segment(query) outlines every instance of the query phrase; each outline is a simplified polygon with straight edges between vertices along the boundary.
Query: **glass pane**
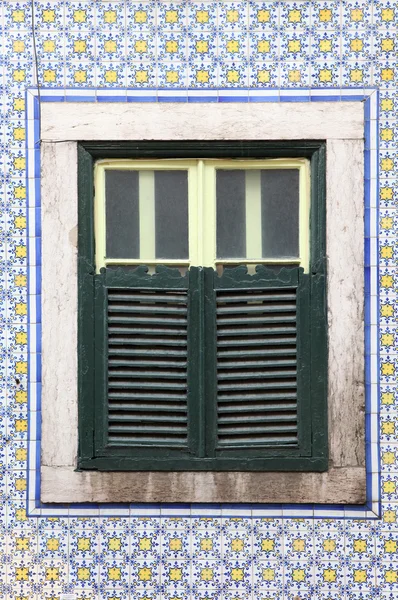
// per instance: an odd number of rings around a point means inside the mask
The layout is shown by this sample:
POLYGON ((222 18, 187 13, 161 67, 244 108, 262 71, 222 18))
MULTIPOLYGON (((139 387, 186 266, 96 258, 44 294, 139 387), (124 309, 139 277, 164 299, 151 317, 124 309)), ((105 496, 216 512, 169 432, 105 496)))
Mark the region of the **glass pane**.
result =
POLYGON ((139 185, 138 172, 130 170, 105 170, 105 177, 106 211, 106 255, 110 258, 139 258, 139 185))
POLYGON ((299 256, 299 169, 246 169, 227 170, 217 169, 216 177, 217 258, 233 259, 238 258, 256 259, 267 258, 294 258, 299 256))
POLYGON ((147 260, 168 259, 188 259, 188 170, 106 170, 106 253, 108 258, 126 258, 147 260))
POLYGON ((299 169, 280 170, 262 170, 261 174, 262 220, 262 257, 279 257, 283 258, 299 256, 299 169))
POLYGON ((217 258, 233 258, 245 256, 245 241, 246 237, 245 214, 245 172, 242 170, 224 170, 220 169, 216 171, 216 202, 217 258))
POLYGON ((188 258, 188 174, 186 170, 171 170, 169 171, 155 171, 155 204, 156 258, 180 259, 184 259, 188 258))

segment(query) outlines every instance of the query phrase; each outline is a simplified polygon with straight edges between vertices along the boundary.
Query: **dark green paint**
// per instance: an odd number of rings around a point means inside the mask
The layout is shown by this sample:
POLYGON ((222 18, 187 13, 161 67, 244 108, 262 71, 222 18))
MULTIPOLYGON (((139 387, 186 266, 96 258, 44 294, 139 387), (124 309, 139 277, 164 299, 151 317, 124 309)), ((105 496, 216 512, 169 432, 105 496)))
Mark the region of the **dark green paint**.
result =
POLYGON ((149 142, 96 144, 86 143, 79 146, 79 387, 79 468, 105 470, 168 470, 322 471, 327 469, 327 348, 325 232, 325 146, 324 142, 305 142, 149 142), (257 267, 255 275, 249 275, 245 266, 225 269, 221 278, 210 268, 194 267, 183 277, 178 270, 159 266, 154 275, 149 275, 147 267, 122 267, 102 269, 100 274, 95 274, 93 220, 93 167, 95 158, 228 158, 307 157, 311 159, 311 253, 309 274, 294 266, 257 267), (107 366, 107 291, 111 288, 172 290, 185 288, 188 292, 188 389, 187 400, 188 438, 185 446, 159 445, 116 445, 108 443, 107 366), (219 444, 217 432, 217 383, 216 360, 217 353, 216 296, 218 290, 278 289, 293 288, 297 290, 298 422, 298 442, 293 444, 259 445, 236 444, 225 446, 219 444))

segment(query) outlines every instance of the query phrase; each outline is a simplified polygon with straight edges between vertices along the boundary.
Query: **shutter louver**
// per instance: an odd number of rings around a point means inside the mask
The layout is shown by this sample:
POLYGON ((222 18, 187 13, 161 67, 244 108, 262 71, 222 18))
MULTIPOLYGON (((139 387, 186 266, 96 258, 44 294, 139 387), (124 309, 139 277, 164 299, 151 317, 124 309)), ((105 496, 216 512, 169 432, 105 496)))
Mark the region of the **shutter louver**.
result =
POLYGON ((113 445, 141 445, 183 447, 187 445, 188 424, 187 415, 187 290, 180 289, 108 288, 108 440, 113 445))
POLYGON ((247 289, 216 289, 217 365, 217 438, 219 447, 284 446, 298 443, 297 382, 297 315, 295 287, 257 288, 247 289))

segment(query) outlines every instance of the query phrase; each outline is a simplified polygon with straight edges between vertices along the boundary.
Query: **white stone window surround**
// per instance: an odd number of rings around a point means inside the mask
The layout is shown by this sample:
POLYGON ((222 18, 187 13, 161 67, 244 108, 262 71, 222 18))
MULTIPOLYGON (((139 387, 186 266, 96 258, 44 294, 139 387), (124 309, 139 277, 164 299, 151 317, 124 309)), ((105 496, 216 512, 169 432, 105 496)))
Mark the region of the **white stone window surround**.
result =
POLYGON ((42 105, 42 194, 43 374, 42 409, 41 502, 186 502, 345 503, 363 503, 365 499, 363 309, 363 104, 356 102, 323 102, 319 103, 193 104, 138 104, 75 103, 42 105), (329 331, 329 439, 330 469, 325 473, 160 473, 76 472, 77 454, 77 272, 77 141, 135 140, 196 140, 243 139, 270 140, 325 139, 327 144, 327 227, 329 331), (58 286, 54 287, 53 273, 57 272, 58 286))

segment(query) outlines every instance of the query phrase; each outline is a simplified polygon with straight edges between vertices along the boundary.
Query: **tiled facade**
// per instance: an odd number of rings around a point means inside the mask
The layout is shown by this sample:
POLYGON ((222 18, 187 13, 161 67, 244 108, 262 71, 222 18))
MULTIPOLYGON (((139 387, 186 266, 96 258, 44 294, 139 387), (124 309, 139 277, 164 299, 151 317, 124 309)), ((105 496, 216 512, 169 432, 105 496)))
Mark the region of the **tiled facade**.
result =
POLYGON ((0 6, 2 36, 0 86, 1 99, 0 302, 0 599, 54 600, 69 592, 80 599, 225 600, 314 598, 391 599, 398 597, 398 454, 397 331, 397 235, 398 161, 395 151, 398 133, 397 44, 398 7, 395 2, 302 1, 192 1, 147 0, 18 2, 3 0, 0 6), (366 507, 276 506, 51 506, 39 504, 38 460, 40 445, 40 143, 39 102, 79 101, 221 101, 325 101, 365 102, 366 176, 365 212, 367 440, 368 500, 366 507))

